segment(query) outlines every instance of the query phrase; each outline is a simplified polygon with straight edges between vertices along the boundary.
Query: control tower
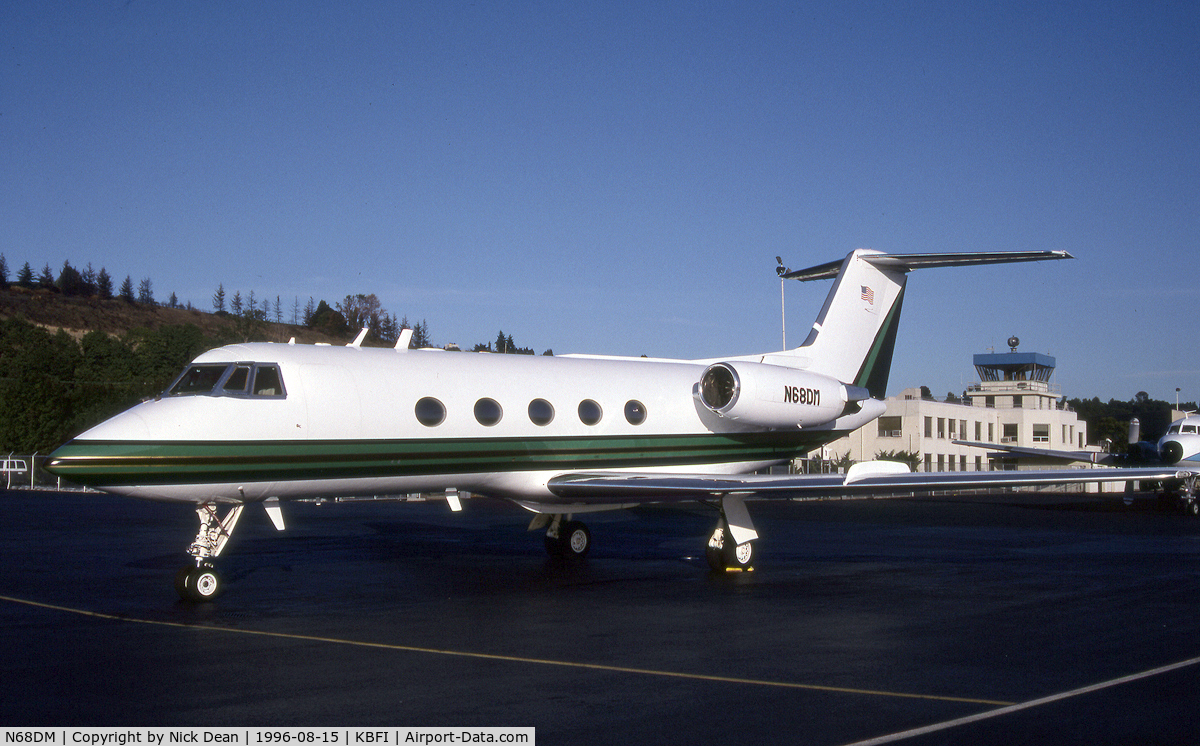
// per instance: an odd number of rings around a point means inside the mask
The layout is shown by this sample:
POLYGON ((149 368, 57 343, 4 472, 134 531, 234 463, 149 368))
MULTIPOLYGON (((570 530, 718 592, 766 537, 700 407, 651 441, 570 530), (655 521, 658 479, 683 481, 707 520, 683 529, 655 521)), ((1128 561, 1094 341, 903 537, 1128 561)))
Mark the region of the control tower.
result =
POLYGON ((971 385, 966 393, 973 406, 1006 408, 1054 409, 1060 394, 1058 386, 1050 381, 1056 366, 1055 357, 1040 353, 1022 353, 1016 351, 1020 339, 1014 336, 1007 340, 1011 350, 1007 353, 993 353, 977 354, 973 356, 974 365, 979 377, 979 383, 971 385))

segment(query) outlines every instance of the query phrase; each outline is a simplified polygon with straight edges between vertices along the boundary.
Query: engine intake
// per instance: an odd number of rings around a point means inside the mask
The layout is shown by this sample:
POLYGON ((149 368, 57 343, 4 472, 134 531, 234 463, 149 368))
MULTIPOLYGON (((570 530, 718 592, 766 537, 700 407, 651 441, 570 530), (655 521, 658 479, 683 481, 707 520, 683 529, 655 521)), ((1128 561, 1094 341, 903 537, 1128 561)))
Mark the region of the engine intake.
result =
POLYGON ((842 414, 851 397, 845 385, 833 378, 805 371, 760 363, 738 362, 723 362, 711 365, 704 371, 696 387, 696 395, 702 405, 719 416, 745 424, 771 428, 810 427, 831 422, 842 414))

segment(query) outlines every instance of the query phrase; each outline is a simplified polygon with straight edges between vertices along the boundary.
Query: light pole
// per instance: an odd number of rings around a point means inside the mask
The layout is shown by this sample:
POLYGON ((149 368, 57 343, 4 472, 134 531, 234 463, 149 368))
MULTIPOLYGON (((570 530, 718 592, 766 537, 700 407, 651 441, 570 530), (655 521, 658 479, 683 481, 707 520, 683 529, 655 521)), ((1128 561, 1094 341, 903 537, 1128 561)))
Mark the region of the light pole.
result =
POLYGON ((781 281, 781 313, 782 347, 783 351, 787 349, 786 336, 786 321, 784 293, 785 276, 791 270, 785 267, 780 256, 777 256, 777 272, 781 281))

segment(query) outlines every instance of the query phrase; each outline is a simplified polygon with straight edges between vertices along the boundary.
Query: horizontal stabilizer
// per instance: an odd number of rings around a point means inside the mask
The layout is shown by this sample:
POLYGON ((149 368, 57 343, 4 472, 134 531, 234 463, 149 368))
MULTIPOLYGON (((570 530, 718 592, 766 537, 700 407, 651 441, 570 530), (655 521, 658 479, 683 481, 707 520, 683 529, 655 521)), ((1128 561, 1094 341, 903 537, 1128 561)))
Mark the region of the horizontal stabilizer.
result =
MULTIPOLYGON (((864 253, 861 258, 874 266, 907 272, 916 269, 939 267, 951 267, 984 264, 1009 263, 1064 259, 1073 258, 1067 251, 1002 251, 998 252, 971 252, 892 254, 881 253, 875 254, 864 253)), ((805 281, 835 278, 842 267, 843 261, 837 260, 805 269, 782 274, 781 278, 805 281)))

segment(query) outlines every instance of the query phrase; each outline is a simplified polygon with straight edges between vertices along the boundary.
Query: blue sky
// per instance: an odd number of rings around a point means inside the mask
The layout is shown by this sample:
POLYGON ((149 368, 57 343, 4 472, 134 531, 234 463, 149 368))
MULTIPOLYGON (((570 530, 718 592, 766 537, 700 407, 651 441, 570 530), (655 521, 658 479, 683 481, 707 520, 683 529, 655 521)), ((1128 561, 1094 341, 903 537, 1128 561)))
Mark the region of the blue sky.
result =
MULTIPOLYGON (((1058 357, 1056 381, 1069 396, 1129 399, 1140 389, 1167 401, 1200 399, 1195 275, 1200 216, 1200 7, 1192 3, 584 3, 50 2, 0 5, 0 247, 10 267, 105 266, 115 277, 151 278, 159 301, 172 294, 207 310, 217 286, 291 303, 373 292, 394 315, 427 320, 433 341, 468 346, 510 332, 518 344, 544 350, 698 358, 769 351, 781 346, 777 254, 793 269, 829 261, 861 246, 894 252, 1066 249, 1076 261, 918 272, 910 280, 890 390, 925 384, 940 396, 975 380, 970 358, 1020 336, 1023 349, 1058 357)), ((821 306, 829 283, 788 283, 788 343, 798 344, 821 306)))

